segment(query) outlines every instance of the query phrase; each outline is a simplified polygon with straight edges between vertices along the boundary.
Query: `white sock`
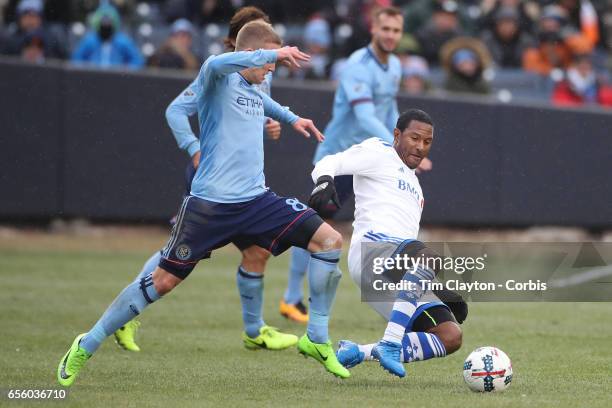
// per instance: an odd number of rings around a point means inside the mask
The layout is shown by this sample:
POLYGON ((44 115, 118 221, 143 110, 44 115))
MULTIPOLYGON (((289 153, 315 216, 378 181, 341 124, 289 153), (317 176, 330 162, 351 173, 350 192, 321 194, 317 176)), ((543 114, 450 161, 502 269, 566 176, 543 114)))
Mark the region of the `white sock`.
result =
POLYGON ((375 343, 372 344, 358 345, 359 351, 364 353, 364 360, 372 360, 373 358, 371 354, 373 347, 377 344, 375 343))
POLYGON ((388 323, 384 333, 383 340, 394 343, 401 344, 407 328, 410 319, 416 310, 416 302, 412 302, 398 299, 394 303, 393 309, 388 323))

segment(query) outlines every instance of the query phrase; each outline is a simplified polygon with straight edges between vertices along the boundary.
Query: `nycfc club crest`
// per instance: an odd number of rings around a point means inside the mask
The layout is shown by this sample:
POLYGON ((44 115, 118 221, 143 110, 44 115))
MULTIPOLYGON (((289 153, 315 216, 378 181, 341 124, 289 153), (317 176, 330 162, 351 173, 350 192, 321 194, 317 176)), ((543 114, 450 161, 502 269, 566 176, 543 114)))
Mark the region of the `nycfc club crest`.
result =
POLYGON ((189 259, 191 255, 191 251, 190 247, 184 244, 181 245, 176 248, 175 253, 175 254, 178 259, 183 261, 189 259))

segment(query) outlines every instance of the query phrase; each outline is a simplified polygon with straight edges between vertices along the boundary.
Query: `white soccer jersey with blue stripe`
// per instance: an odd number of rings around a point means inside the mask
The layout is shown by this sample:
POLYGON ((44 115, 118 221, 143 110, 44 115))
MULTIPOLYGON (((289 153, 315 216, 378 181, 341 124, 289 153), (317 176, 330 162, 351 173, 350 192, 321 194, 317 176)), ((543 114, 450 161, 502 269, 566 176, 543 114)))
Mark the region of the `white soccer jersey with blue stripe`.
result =
POLYGON ((404 240, 417 238, 424 201, 422 190, 414 170, 405 165, 391 144, 377 138, 370 138, 359 144, 355 145, 343 152, 327 156, 317 163, 312 174, 313 181, 324 175, 336 176, 341 175, 353 175, 353 185, 355 196, 355 219, 353 224, 354 230, 351 242, 351 248, 362 241, 371 242, 382 241, 399 243, 404 240))

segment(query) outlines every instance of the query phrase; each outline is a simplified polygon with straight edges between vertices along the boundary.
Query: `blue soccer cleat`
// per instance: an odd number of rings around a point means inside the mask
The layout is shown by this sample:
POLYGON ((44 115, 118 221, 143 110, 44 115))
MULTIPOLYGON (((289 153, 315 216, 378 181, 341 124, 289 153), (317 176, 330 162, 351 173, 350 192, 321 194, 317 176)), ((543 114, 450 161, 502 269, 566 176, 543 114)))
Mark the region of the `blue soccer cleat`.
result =
POLYGON ((340 363, 346 368, 351 368, 363 362, 365 357, 365 353, 359 350, 358 344, 348 340, 341 340, 338 344, 339 347, 336 353, 337 358, 340 363))
POLYGON ((405 369, 400 359, 402 347, 401 344, 382 340, 372 349, 372 356, 379 361, 380 365, 388 372, 401 378, 406 375, 405 369))

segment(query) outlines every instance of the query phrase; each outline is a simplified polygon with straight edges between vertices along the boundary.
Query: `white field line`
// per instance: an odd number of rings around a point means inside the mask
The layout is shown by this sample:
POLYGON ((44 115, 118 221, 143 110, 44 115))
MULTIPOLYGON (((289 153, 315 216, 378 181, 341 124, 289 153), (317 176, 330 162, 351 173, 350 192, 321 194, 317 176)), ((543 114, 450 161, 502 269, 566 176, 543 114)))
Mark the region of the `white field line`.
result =
POLYGON ((610 276, 612 276, 612 265, 596 268, 565 278, 553 280, 549 282, 550 287, 555 288, 563 288, 582 284, 583 283, 610 276))

